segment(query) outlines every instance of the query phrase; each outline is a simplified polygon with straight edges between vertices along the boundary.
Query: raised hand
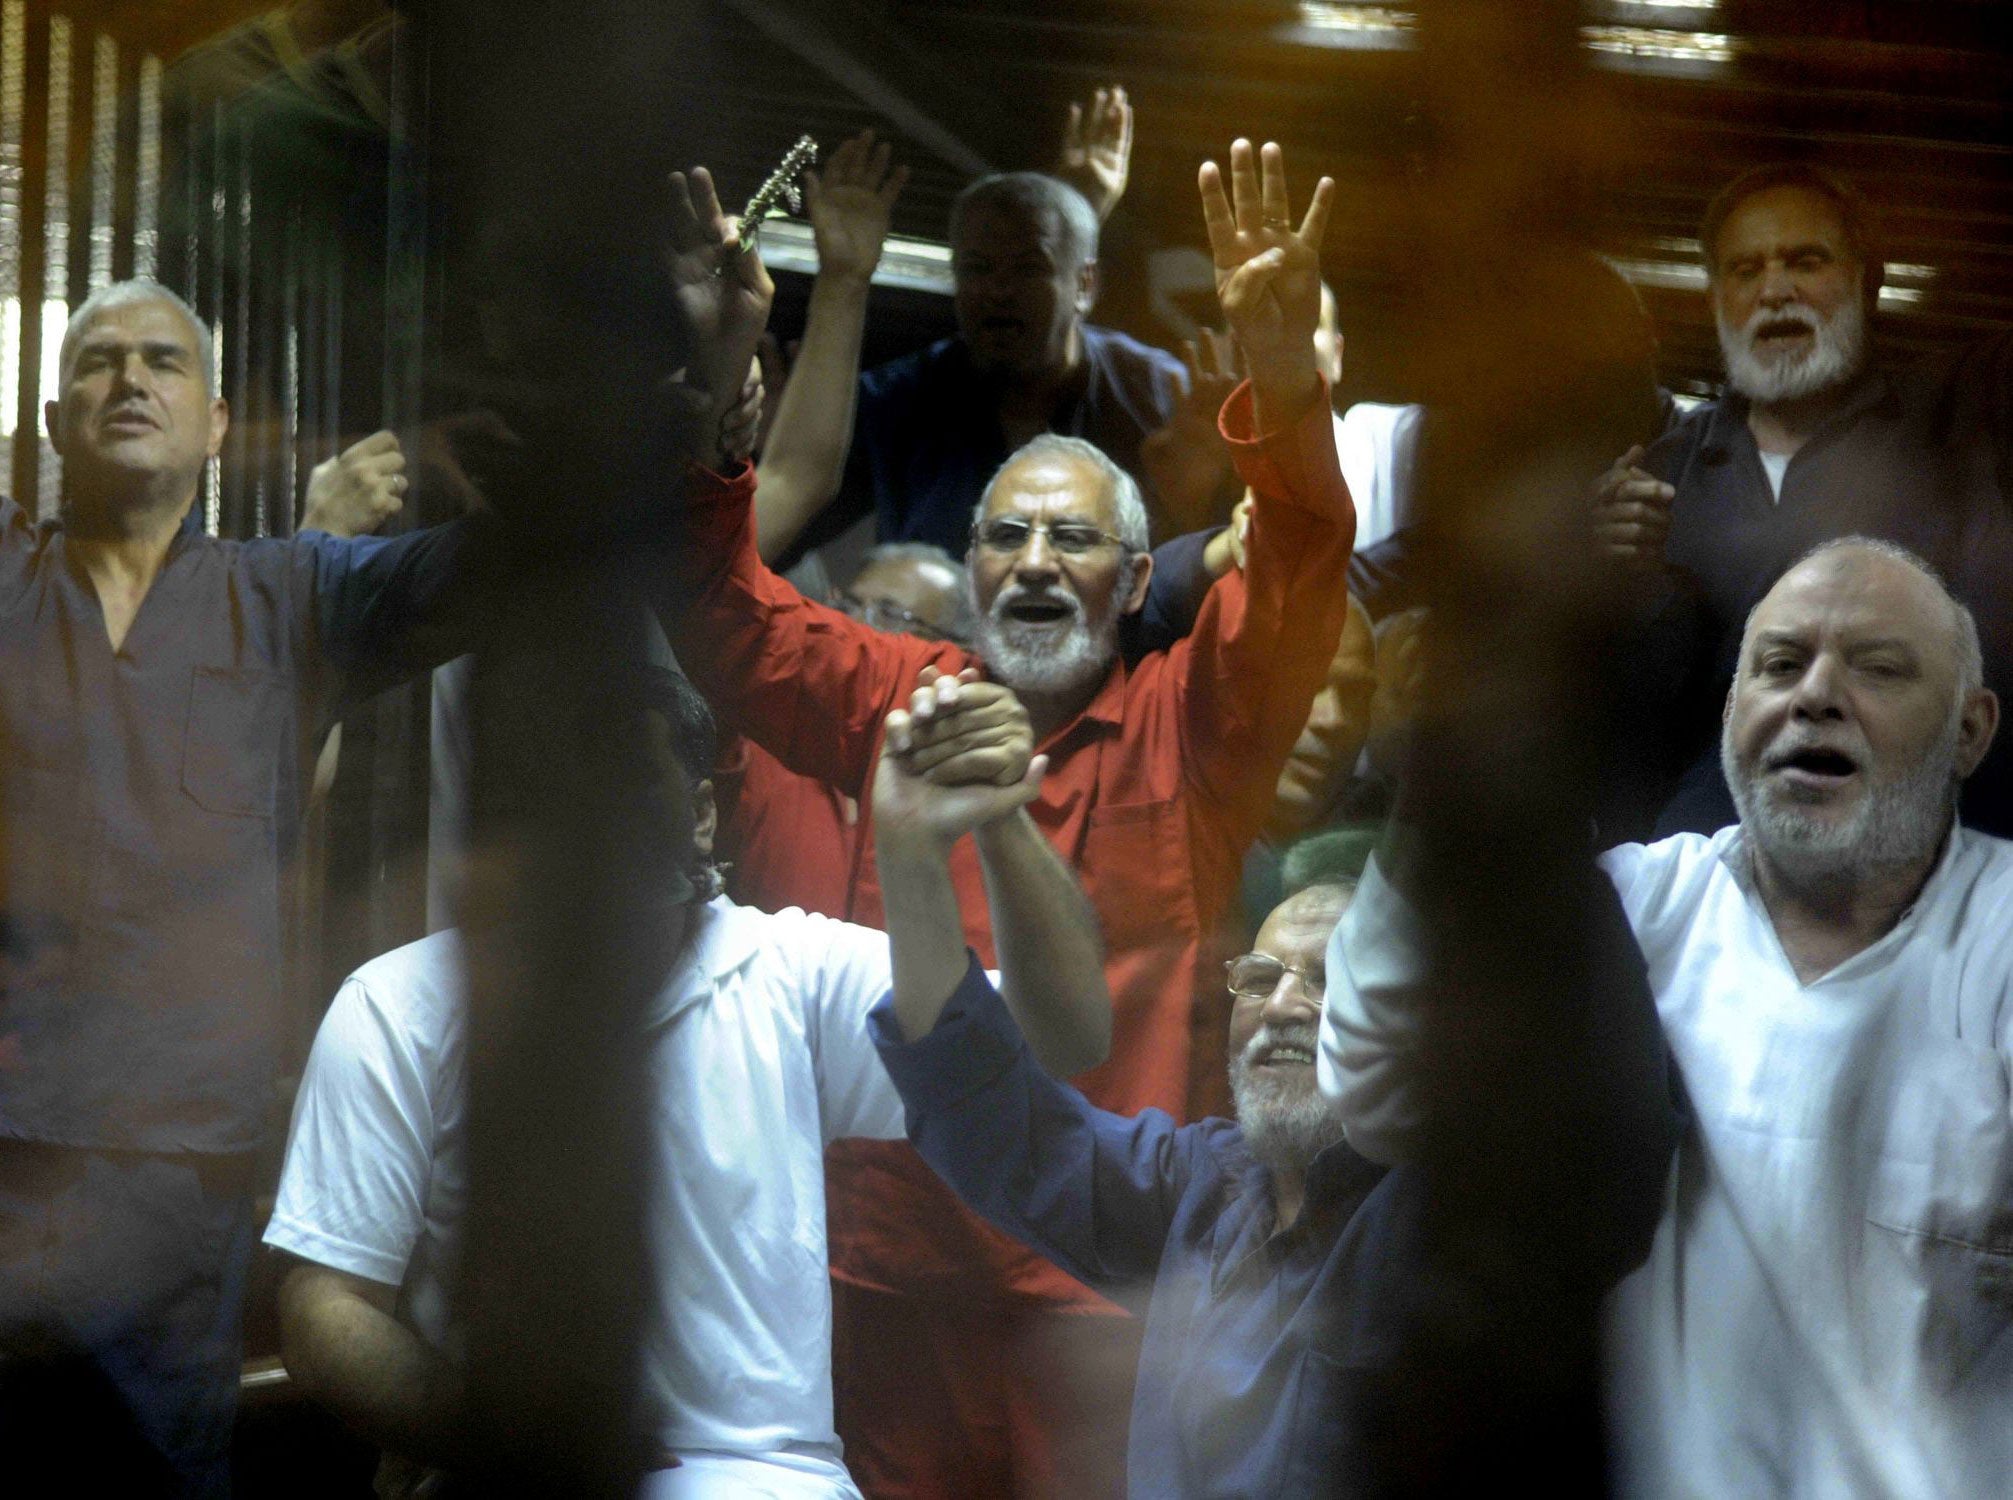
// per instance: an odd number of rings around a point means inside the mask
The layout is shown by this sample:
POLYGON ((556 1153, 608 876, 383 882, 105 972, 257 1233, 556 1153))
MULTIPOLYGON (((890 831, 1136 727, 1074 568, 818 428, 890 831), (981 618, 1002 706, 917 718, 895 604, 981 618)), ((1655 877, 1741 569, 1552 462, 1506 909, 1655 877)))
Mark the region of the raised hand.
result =
POLYGON ((829 157, 822 173, 808 170, 804 174, 806 208, 814 233, 819 259, 819 277, 868 282, 880 258, 889 229, 891 209, 909 178, 907 166, 890 167, 892 146, 886 142, 877 143, 871 129, 842 143, 829 157))
POLYGON ((1630 571, 1652 571, 1661 566, 1670 529, 1675 488, 1638 467, 1645 451, 1640 445, 1630 448, 1596 484, 1591 525, 1597 554, 1630 571))
POLYGON ((1133 138, 1133 112, 1123 87, 1115 86, 1096 90, 1087 114, 1082 105, 1071 103, 1056 174, 1078 188, 1092 204, 1101 223, 1108 217, 1122 197, 1128 181, 1133 138))
POLYGON ((896 710, 887 718, 874 791, 874 815, 881 843, 926 845, 942 851, 966 834, 1019 810, 1038 795, 1048 758, 1028 754, 1032 739, 1016 699, 995 684, 979 683, 969 673, 950 678, 926 667, 907 710, 896 710))
POLYGON ((1239 139, 1232 145, 1230 194, 1226 196, 1221 171, 1213 160, 1200 167, 1199 184, 1220 302, 1226 318, 1248 362, 1259 402, 1271 426, 1299 415, 1319 389, 1312 339, 1320 311, 1320 249, 1334 195, 1333 180, 1323 177, 1316 186, 1299 229, 1291 227, 1283 154, 1277 144, 1267 143, 1255 157, 1249 141, 1239 139))
POLYGON ((310 474, 299 529, 321 531, 341 538, 368 534, 401 509, 408 484, 405 456, 396 434, 383 429, 364 438, 337 455, 315 466, 310 474))
POLYGON ((756 250, 743 250, 736 222, 722 211, 711 176, 703 166, 690 173, 670 173, 667 239, 663 255, 692 352, 685 380, 707 393, 717 422, 737 402, 768 317, 775 290, 756 250))

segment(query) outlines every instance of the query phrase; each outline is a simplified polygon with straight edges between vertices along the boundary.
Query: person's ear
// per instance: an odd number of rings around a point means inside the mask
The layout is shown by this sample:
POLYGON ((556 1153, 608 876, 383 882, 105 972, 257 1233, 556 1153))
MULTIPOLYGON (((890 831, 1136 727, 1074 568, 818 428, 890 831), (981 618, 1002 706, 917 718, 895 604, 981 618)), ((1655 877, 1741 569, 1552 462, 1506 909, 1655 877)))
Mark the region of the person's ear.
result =
POLYGON ((1079 318, 1087 318, 1094 306, 1100 287, 1098 262, 1094 259, 1086 261, 1079 269, 1077 276, 1077 285, 1074 307, 1079 318))
POLYGON ((63 450, 63 439, 60 423, 60 403, 56 400, 49 400, 44 403, 43 411, 45 426, 53 449, 60 455, 63 450))
POLYGON ((710 779, 701 779, 692 788, 692 799, 694 820, 693 833, 694 849, 703 860, 711 861, 715 847, 718 819, 713 783, 710 779))
POLYGON ((1135 555, 1134 564, 1134 576, 1130 579, 1121 613, 1134 614, 1142 609, 1146 599, 1153 570, 1153 558, 1150 552, 1143 552, 1135 555))
POLYGON ((1980 763, 1992 744, 1999 721, 1999 703, 1995 692, 1980 688, 1969 693, 1960 718, 1954 770, 1960 779, 1968 778, 1980 763))
POLYGON ((223 397, 216 397, 211 400, 209 414, 209 439, 207 449, 207 457, 214 460, 219 454, 229 427, 229 404, 223 397))

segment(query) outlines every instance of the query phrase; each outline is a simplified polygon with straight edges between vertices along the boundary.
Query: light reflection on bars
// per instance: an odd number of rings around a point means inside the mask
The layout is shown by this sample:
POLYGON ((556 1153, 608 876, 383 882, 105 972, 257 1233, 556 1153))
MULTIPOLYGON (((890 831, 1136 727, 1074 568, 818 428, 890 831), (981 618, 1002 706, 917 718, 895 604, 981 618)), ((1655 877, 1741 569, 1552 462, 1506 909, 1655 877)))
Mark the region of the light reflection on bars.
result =
POLYGON ((137 277, 151 278, 157 275, 158 239, 158 212, 161 160, 161 88, 162 66, 158 58, 150 55, 142 57, 138 72, 138 110, 135 172, 134 215, 134 272, 137 277))
POLYGON ((1737 53, 1737 39, 1725 34, 1626 26, 1591 26, 1581 29, 1584 43, 1594 51, 1630 59, 1693 63, 1720 64, 1732 61, 1737 53))
MULTIPOLYGON (((1709 283, 1704 265, 1694 258, 1668 260, 1641 258, 1611 258, 1609 263, 1630 283, 1675 290, 1704 291, 1709 283)), ((1878 294, 1878 307, 1889 311, 1918 304, 1925 300, 1925 285, 1934 279, 1937 270, 1931 266, 1912 263, 1885 262, 1884 283, 1878 294)), ((1697 240, 1671 237, 1656 240, 1656 248, 1699 254, 1697 240)))
MULTIPOLYGON (((70 135, 71 23, 65 16, 50 17, 47 151, 45 173, 44 273, 41 349, 38 392, 48 396, 60 387, 60 347, 66 317, 68 286, 70 135)), ((39 516, 46 517, 54 513, 60 494, 60 460, 38 436, 40 456, 38 495, 39 516)))
POLYGON ((26 0, 7 0, 0 7, 0 285, 7 292, 0 310, 0 436, 12 436, 20 399, 20 361, 21 309, 18 292, 21 269, 21 215, 24 201, 22 145, 25 116, 26 0))
POLYGON ((117 181, 118 49, 114 39, 99 32, 94 41, 91 158, 91 201, 89 286, 93 291, 111 282, 114 246, 114 207, 117 181))

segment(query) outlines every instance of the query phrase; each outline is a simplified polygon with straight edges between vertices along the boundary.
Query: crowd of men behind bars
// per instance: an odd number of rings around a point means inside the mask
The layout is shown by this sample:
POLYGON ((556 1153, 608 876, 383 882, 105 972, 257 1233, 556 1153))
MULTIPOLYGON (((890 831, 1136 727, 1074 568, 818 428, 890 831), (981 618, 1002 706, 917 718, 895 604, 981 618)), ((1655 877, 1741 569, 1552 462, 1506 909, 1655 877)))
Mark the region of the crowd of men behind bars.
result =
MULTIPOLYGON (((979 179, 950 208, 956 333, 888 365, 859 369, 870 287, 905 173, 869 132, 804 176, 820 264, 788 372, 766 329, 773 284, 701 168, 670 177, 668 277, 696 341, 685 375, 705 440, 664 486, 676 544, 643 527, 658 659, 596 680, 566 744, 633 802, 670 963, 647 1018, 652 1264, 634 1418, 651 1496, 1262 1496, 1343 1493, 1388 1438, 1373 1393, 1399 1309, 1431 1295, 1410 1217, 1427 1143, 1490 1123, 1434 1116, 1431 907, 1407 889, 1417 798, 1406 783, 1438 659, 1430 579, 1456 543, 1414 501, 1436 455, 1431 409, 1333 405, 1348 313, 1320 278, 1333 184, 1292 182, 1279 148, 1240 140, 1198 180, 1223 327, 1175 356, 1094 323, 1100 225, 1126 187, 1134 119, 1122 88, 1072 111, 1058 168, 979 179)), ((1887 363, 1870 337, 1884 265, 1876 215, 1839 176, 1794 164, 1746 173, 1710 203, 1700 237, 1727 385, 1690 411, 1659 388, 1651 323, 1621 277, 1589 256, 1577 290, 1609 356, 1579 524, 1564 538, 1618 586, 1629 721, 1605 764, 1584 859, 1610 882, 1625 947, 1574 1115, 1611 1169, 1581 1178, 1603 1232, 1530 1272, 1566 1305, 1601 1304, 1609 1474, 1624 1495, 1991 1496, 2013 1493, 2013 844, 1998 708, 2013 650, 2013 353, 2003 338, 1919 368, 1887 363)), ((166 286, 122 282, 76 308, 46 422, 64 471, 58 519, 0 506, 0 1430, 22 1472, 121 1475, 132 1492, 226 1493, 249 1268, 276 1255, 285 1369, 300 1391, 381 1451, 378 1494, 441 1494, 472 1464, 457 1325, 469 1062, 464 949, 452 927, 366 963, 332 997, 298 1086, 277 1190, 254 1169, 280 1053, 281 883, 337 710, 473 648, 487 610, 534 565, 491 513, 376 538, 417 471, 382 433, 317 469, 297 536, 233 544, 189 521, 229 422, 203 322, 166 286)))

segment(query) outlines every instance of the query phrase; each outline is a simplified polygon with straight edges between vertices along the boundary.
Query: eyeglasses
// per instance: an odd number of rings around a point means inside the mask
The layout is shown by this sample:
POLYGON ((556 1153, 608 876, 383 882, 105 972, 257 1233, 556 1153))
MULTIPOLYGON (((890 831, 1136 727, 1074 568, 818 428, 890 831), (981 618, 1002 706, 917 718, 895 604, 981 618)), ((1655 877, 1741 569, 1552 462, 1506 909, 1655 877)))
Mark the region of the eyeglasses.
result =
POLYGON ((1123 539, 1088 523, 1068 521, 1038 526, 1016 518, 998 518, 974 524, 971 535, 974 543, 1000 555, 1015 555, 1026 547, 1036 532, 1046 535, 1057 552, 1073 557, 1086 555, 1107 544, 1115 545, 1128 552, 1132 550, 1123 539))
POLYGON ((1287 973, 1299 975, 1309 995, 1319 997, 1325 994, 1325 969, 1319 966, 1307 967, 1287 964, 1268 954, 1249 953, 1226 961, 1227 988, 1234 995, 1247 998, 1266 998, 1276 990, 1287 973))
POLYGON ((843 613, 875 629, 895 633, 903 633, 927 640, 962 644, 963 638, 960 634, 939 628, 916 614, 884 598, 865 599, 843 589, 837 596, 835 604, 843 613))

